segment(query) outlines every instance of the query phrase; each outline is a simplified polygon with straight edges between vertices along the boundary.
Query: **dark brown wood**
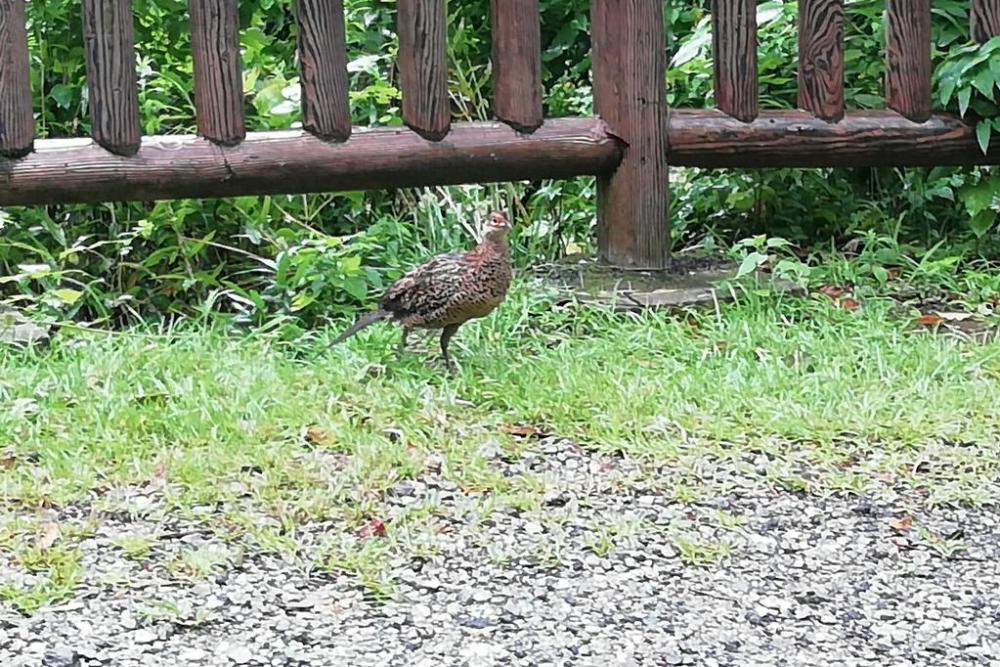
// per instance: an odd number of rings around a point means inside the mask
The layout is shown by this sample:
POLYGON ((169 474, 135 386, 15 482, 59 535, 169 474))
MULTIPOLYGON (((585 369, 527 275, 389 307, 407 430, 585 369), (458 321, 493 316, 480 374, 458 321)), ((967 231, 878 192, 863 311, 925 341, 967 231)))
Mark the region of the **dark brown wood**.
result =
POLYGON ((448 134, 450 123, 450 109, 448 93, 447 36, 446 27, 446 0, 397 0, 397 29, 399 45, 398 63, 402 96, 402 116, 405 124, 419 134, 429 140, 438 141, 448 134))
POLYGON ((0 0, 0 156, 11 157, 23 156, 31 151, 34 135, 27 38, 24 0, 0 0))
POLYGON ((844 116, 843 5, 843 0, 799 0, 799 39, 798 106, 823 120, 836 121, 844 116))
POLYGON ((323 139, 343 141, 350 137, 352 126, 348 90, 348 75, 346 65, 345 22, 343 0, 296 0, 298 32, 298 47, 301 75, 301 97, 303 120, 303 128, 323 139))
POLYGON ((87 71, 88 96, 91 124, 91 135, 97 143, 109 151, 122 155, 134 155, 139 148, 142 136, 140 123, 133 20, 130 0, 83 0, 82 8, 85 59, 87 71))
POLYGON ((922 122, 930 117, 932 110, 931 83, 931 0, 886 0, 885 26, 886 38, 886 101, 889 108, 916 122, 922 122))
POLYGON ((802 111, 765 111, 752 124, 741 123, 716 110, 671 110, 669 150, 671 164, 696 167, 835 167, 967 165, 1000 163, 1000 140, 994 139, 990 152, 985 157, 978 147, 974 126, 950 115, 934 115, 924 123, 915 123, 891 111, 848 112, 839 123, 831 124, 802 111))
POLYGON ((240 45, 238 0, 190 0, 190 9, 195 81, 195 102, 198 131, 201 136, 222 145, 232 145, 241 141, 246 135, 243 104, 243 84, 240 45))
POLYGON ((1000 0, 972 0, 970 16, 971 22, 971 31, 973 39, 980 43, 984 43, 993 37, 1000 36, 1000 0))
POLYGON ((496 117, 520 131, 531 132, 543 123, 540 13, 538 0, 491 0, 492 50, 493 69, 495 85, 494 96, 496 117))
POLYGON ((713 63, 716 107, 737 119, 748 122, 757 117, 759 105, 758 100, 757 52, 756 33, 756 0, 712 0, 713 44, 713 63))
POLYGON ((647 0, 591 0, 592 57, 595 109, 626 146, 621 164, 615 173, 598 178, 597 206, 599 250, 603 259, 619 267, 658 269, 667 267, 670 260, 670 235, 668 209, 668 182, 666 130, 667 108, 665 89, 666 54, 662 2, 647 0))
POLYGON ((327 142, 301 131, 250 133, 244 142, 232 147, 220 146, 201 138, 189 136, 146 137, 136 157, 127 158, 111 154, 86 139, 38 140, 35 152, 19 160, 0 160, 0 206, 62 203, 317 192, 573 177, 579 175, 608 173, 621 159, 622 147, 600 120, 591 118, 552 119, 530 135, 521 134, 500 122, 455 124, 447 142, 429 142, 412 131, 400 128, 356 129, 347 143, 327 142))

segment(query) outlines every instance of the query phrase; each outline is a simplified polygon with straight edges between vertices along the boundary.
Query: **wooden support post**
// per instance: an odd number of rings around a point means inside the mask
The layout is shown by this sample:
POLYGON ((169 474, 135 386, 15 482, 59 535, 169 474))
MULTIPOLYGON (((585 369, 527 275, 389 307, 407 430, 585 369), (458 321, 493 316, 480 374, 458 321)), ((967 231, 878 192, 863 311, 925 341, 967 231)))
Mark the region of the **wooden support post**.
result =
POLYGON ((141 144, 142 130, 140 124, 135 49, 131 0, 83 0, 82 7, 85 52, 92 136, 97 143, 113 153, 124 155, 134 155, 141 144))
POLYGON ((749 122, 758 116, 758 91, 756 25, 756 0, 712 0, 713 44, 713 61, 716 107, 739 120, 749 122))
POLYGON ((888 107, 914 122, 924 122, 930 117, 932 110, 931 85, 931 0, 886 0, 886 98, 888 107))
POLYGON ((993 37, 1000 36, 1000 0, 972 0, 972 4, 970 16, 971 22, 971 31, 973 39, 980 43, 984 43, 993 37))
POLYGON ((530 133, 543 123, 540 10, 538 0, 491 0, 492 50, 494 81, 494 103, 496 117, 519 131, 530 133))
POLYGON ((348 75, 346 67, 346 46, 343 0, 296 0, 298 32, 298 47, 301 75, 301 97, 303 120, 303 128, 323 139, 345 141, 350 137, 352 125, 348 92, 348 75))
POLYGON ((824 120, 835 122, 844 116, 843 5, 843 0, 799 0, 799 40, 798 103, 799 107, 824 120))
POLYGON ((195 102, 198 131, 201 136, 221 145, 233 145, 242 141, 246 134, 243 104, 243 83, 240 47, 238 0, 190 0, 190 9, 195 81, 195 102))
POLYGON ((30 84, 28 48, 24 0, 0 0, 0 157, 20 157, 30 152, 33 146, 34 130, 30 84))
POLYGON ((397 29, 399 45, 398 63, 402 93, 402 116, 405 124, 426 139, 436 141, 443 139, 448 133, 450 126, 450 107, 448 93, 447 39, 446 25, 447 21, 445 0, 397 0, 397 29))
POLYGON ((570 177, 611 172, 620 161, 622 150, 620 143, 607 134, 604 122, 593 118, 552 118, 531 135, 520 134, 501 122, 456 123, 446 142, 430 142, 404 127, 355 130, 350 140, 340 143, 324 141, 302 131, 251 132, 238 146, 223 147, 194 136, 147 136, 135 157, 124 157, 108 153, 88 139, 38 140, 34 152, 19 160, 0 160, 0 206, 199 197, 221 197, 392 188, 570 177))
POLYGON ((622 162, 614 174, 598 178, 598 229, 600 253, 603 259, 616 266, 640 269, 662 269, 668 267, 670 256, 670 235, 668 209, 666 59, 662 2, 647 0, 591 0, 593 80, 596 111, 609 126, 611 134, 620 138, 625 148, 622 162))

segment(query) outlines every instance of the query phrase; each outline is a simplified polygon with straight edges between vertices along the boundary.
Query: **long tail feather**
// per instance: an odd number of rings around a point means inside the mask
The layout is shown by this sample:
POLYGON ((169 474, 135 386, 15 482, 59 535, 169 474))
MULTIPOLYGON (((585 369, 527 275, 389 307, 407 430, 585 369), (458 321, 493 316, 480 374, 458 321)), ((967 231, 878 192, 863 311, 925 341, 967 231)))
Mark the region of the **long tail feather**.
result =
POLYGON ((360 318, 348 329, 341 334, 327 346, 331 347, 344 341, 369 326, 377 322, 385 319, 391 316, 391 312, 384 310, 376 310, 365 315, 360 318))

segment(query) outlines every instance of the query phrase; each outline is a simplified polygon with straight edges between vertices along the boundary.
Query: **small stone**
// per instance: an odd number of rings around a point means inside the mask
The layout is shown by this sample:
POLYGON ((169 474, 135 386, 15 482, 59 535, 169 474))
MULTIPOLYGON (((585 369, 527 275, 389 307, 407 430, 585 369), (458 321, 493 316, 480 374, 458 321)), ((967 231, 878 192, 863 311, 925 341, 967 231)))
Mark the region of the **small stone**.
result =
POLYGON ((133 642, 137 644, 150 644, 157 640, 157 633, 145 628, 140 628, 133 633, 132 638, 133 642))
POLYGON ((46 652, 43 657, 42 662, 43 667, 78 667, 80 664, 80 656, 78 652, 71 648, 62 646, 51 649, 46 652))
POLYGON ((226 655, 234 663, 239 665, 246 664, 253 659, 253 653, 244 645, 238 645, 231 648, 226 655))

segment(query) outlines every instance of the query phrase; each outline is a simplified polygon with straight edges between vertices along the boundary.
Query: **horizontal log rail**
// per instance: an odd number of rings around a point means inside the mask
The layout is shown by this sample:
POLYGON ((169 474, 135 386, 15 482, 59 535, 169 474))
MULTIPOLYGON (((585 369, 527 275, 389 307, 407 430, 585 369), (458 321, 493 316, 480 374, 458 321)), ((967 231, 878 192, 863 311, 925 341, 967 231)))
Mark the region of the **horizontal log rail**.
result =
POLYGON ((744 123, 716 110, 674 110, 670 114, 668 138, 670 164, 680 166, 762 168, 783 167, 953 166, 981 164, 1000 164, 1000 142, 994 141, 987 156, 979 150, 975 135, 975 125, 946 114, 933 115, 925 123, 915 123, 892 111, 848 112, 839 123, 830 123, 803 111, 764 111, 753 123, 744 123))
POLYGON ((37 140, 34 152, 18 160, 0 159, 0 206, 158 199, 336 191, 573 177, 612 171, 621 160, 622 146, 597 118, 552 119, 530 135, 520 134, 504 123, 457 123, 444 141, 427 141, 412 130, 399 128, 355 129, 347 142, 333 144, 301 131, 251 132, 240 144, 229 147, 195 136, 146 136, 137 154, 128 158, 108 152, 89 139, 37 140))
MULTIPOLYGON (((395 128, 355 129, 349 141, 333 144, 299 131, 255 132, 239 145, 227 147, 193 136, 146 137, 135 157, 124 157, 108 152, 89 139, 38 139, 34 152, 21 159, 0 159, 0 206, 45 204, 317 192, 542 179, 611 174, 621 162, 624 144, 597 118, 551 119, 529 136, 500 123, 458 123, 444 141, 427 141, 412 130, 395 128)), ((918 124, 890 111, 849 112, 840 123, 830 123, 800 111, 763 112, 753 123, 743 123, 718 110, 671 110, 667 135, 671 165, 713 167, 830 167, 1000 164, 1000 143, 996 140, 986 156, 978 148, 974 126, 948 115, 936 115, 918 124)))

